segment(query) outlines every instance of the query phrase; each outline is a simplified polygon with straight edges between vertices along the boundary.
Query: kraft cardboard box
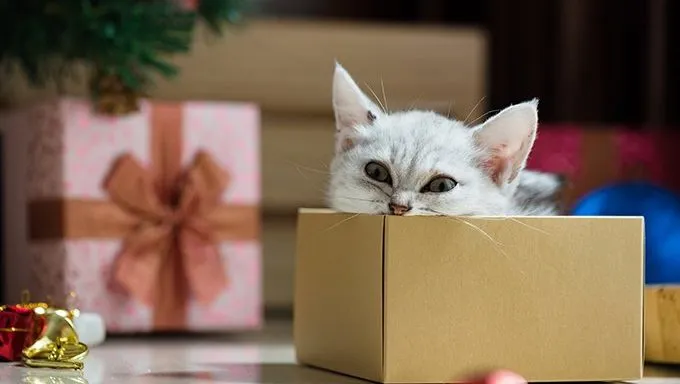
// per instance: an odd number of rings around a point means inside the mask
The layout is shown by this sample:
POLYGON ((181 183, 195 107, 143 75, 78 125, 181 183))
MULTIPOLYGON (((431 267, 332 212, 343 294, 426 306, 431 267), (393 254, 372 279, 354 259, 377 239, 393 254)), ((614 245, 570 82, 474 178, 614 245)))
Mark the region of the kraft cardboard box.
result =
POLYGON ((647 362, 667 364, 680 364, 680 285, 650 285, 645 288, 645 358, 647 362))
POLYGON ((636 380, 643 375, 643 218, 633 217, 545 217, 497 218, 409 217, 341 214, 323 210, 302 209, 298 217, 294 327, 297 358, 300 363, 374 381, 389 383, 449 383, 463 380, 479 372, 498 368, 511 369, 536 382, 636 380))

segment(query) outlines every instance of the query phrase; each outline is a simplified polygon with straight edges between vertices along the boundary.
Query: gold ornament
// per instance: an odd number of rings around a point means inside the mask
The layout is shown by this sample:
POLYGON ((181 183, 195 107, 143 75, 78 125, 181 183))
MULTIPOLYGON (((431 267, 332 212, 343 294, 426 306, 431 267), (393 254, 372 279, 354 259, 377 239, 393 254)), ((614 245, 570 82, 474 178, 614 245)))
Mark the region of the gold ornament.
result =
POLYGON ((47 322, 41 335, 35 343, 23 350, 22 356, 22 360, 25 365, 30 367, 47 368, 78 369, 82 369, 84 360, 88 353, 88 347, 83 343, 79 342, 75 327, 71 319, 71 312, 66 310, 56 309, 45 314, 47 322))
MULTIPOLYGON (((84 366, 83 362, 89 351, 87 345, 80 342, 73 321, 80 313, 78 309, 65 309, 48 306, 38 305, 33 309, 37 316, 42 316, 45 320, 44 328, 38 338, 33 344, 22 351, 22 361, 26 366, 38 368, 53 368, 82 370, 84 366)), ((71 293, 70 297, 75 297, 75 293, 71 293)))
POLYGON ((139 110, 139 94, 124 84, 118 76, 110 74, 104 74, 98 71, 94 76, 91 83, 92 91, 96 96, 95 105, 95 111, 101 114, 118 116, 128 114, 139 110))

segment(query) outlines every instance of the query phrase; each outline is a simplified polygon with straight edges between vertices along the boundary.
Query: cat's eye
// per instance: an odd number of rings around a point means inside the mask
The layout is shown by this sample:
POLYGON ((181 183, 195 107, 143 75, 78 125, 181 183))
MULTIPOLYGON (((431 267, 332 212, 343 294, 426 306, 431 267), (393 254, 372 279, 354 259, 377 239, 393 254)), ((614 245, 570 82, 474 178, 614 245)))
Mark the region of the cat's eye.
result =
POLYGON ((389 172, 387 168, 383 165, 377 162, 372 161, 367 163, 364 169, 367 176, 376 181, 392 185, 392 180, 389 172))
POLYGON ((432 179, 429 183, 422 188, 421 192, 425 193, 426 192, 438 193, 442 193, 450 191, 455 188, 458 183, 453 179, 449 177, 437 177, 432 179))

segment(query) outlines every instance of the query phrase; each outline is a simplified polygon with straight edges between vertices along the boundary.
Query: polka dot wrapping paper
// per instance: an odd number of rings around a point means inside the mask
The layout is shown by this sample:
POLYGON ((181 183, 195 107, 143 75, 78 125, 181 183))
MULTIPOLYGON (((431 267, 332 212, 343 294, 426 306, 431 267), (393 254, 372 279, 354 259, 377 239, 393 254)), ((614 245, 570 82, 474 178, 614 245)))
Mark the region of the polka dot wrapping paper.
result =
POLYGON ((259 328, 262 323, 260 217, 260 125, 258 107, 247 103, 188 102, 165 102, 143 101, 140 112, 116 118, 94 115, 87 100, 62 98, 13 112, 11 117, 2 119, 8 146, 23 146, 26 154, 24 173, 5 178, 6 188, 24 189, 29 212, 26 224, 29 239, 25 246, 16 240, 6 248, 6 265, 13 266, 5 273, 24 277, 11 279, 12 292, 28 288, 36 299, 48 296, 56 301, 74 291, 80 310, 102 314, 109 332, 122 333, 161 330, 184 331, 221 331, 259 328), (186 298, 174 319, 168 313, 178 303, 173 292, 181 292, 186 298), (141 230, 150 232, 137 248, 133 247, 141 230), (141 204, 150 214, 143 216, 134 204, 141 204), (214 189, 205 189, 205 184, 220 179, 214 189), (173 172, 162 171, 171 163, 176 163, 173 172), (160 306, 165 308, 164 321, 159 321, 160 306), (173 272, 159 272, 171 264, 175 266, 173 272), (218 210, 226 219, 213 219, 218 210), (121 260, 128 250, 127 261, 121 260))

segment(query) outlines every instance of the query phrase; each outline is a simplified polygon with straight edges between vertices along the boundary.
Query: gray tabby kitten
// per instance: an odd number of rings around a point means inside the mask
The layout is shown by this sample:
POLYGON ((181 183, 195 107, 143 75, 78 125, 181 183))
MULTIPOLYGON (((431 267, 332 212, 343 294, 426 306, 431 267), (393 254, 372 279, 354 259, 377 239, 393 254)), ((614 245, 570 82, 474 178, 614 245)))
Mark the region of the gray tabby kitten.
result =
POLYGON ((471 127, 433 112, 416 110, 386 113, 376 106, 360 89, 345 69, 336 63, 333 84, 333 104, 336 121, 336 151, 330 167, 330 179, 327 199, 330 207, 338 211, 373 214, 418 215, 481 215, 492 216, 553 215, 558 213, 556 199, 563 181, 556 175, 524 170, 527 158, 535 140, 537 127, 537 99, 508 107, 478 126, 471 127))

